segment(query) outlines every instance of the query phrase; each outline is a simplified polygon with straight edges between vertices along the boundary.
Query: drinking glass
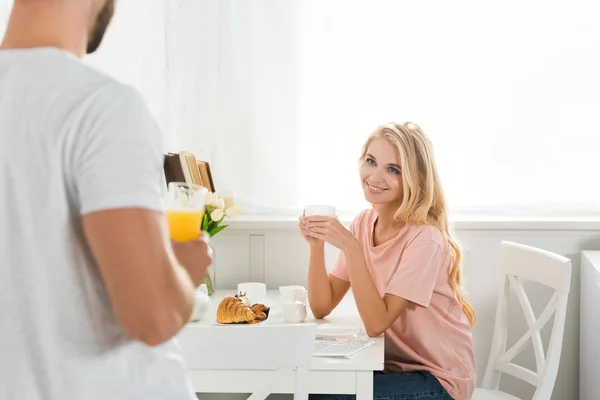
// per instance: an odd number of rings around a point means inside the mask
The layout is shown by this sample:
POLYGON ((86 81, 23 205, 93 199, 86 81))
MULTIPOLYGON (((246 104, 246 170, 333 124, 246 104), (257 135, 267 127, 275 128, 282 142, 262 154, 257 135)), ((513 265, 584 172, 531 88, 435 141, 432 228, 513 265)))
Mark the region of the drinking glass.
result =
POLYGON ((191 241, 199 238, 201 226, 205 208, 205 202, 208 191, 205 187, 178 182, 169 183, 165 201, 165 211, 170 235, 172 239, 179 241, 191 241))

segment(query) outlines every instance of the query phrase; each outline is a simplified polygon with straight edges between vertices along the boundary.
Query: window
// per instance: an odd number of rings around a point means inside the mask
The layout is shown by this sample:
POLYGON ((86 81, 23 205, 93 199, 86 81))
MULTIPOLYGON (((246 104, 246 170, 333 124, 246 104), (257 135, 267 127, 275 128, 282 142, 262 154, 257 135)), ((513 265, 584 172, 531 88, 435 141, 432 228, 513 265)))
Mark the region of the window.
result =
POLYGON ((210 162, 218 191, 235 195, 246 211, 297 212, 305 203, 326 202, 352 212, 365 206, 356 169, 362 143, 378 124, 392 120, 417 122, 432 139, 444 189, 454 211, 483 211, 535 213, 556 210, 570 213, 600 211, 600 186, 595 175, 600 169, 600 26, 596 22, 600 6, 592 0, 483 2, 475 0, 413 2, 396 0, 357 2, 336 0, 281 2, 277 0, 250 2, 227 0, 200 2, 193 0, 119 2, 115 20, 99 53, 86 61, 137 87, 143 93, 165 134, 165 151, 187 150, 210 162))
POLYGON ((600 207, 600 187, 595 176, 600 169, 600 54, 600 29, 593 16, 600 14, 600 5, 592 1, 529 1, 487 2, 462 0, 425 2, 392 1, 358 2, 331 1, 317 2, 305 1, 301 29, 303 61, 301 70, 302 104, 298 173, 300 203, 307 201, 307 193, 322 193, 326 201, 350 208, 359 205, 358 193, 352 190, 359 184, 353 170, 362 142, 379 122, 411 120, 419 124, 432 139, 443 184, 450 203, 455 210, 478 210, 513 211, 535 208, 535 212, 556 208, 571 212, 600 207))
POLYGON ((237 198, 256 210, 289 210, 316 201, 334 204, 341 210, 354 210, 365 206, 357 175, 357 161, 364 138, 380 123, 395 120, 417 122, 432 139, 445 192, 454 211, 490 211, 506 213, 585 212, 600 209, 600 185, 595 184, 595 172, 600 170, 600 76, 600 26, 594 21, 600 10, 596 2, 581 0, 571 2, 543 1, 489 3, 474 0, 422 2, 391 1, 359 2, 333 0, 296 2, 294 7, 273 2, 248 3, 220 2, 216 83, 204 82, 214 89, 215 119, 212 132, 198 132, 184 142, 209 156, 219 185, 235 192, 237 198))

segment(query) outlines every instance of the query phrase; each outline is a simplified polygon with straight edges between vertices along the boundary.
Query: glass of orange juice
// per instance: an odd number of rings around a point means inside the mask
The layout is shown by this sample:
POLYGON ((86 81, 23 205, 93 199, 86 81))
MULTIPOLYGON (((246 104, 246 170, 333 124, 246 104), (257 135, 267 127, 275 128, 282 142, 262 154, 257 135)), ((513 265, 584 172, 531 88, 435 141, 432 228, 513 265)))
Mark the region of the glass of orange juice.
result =
POLYGON ((191 241, 199 238, 200 232, 205 206, 205 202, 208 191, 205 187, 178 182, 171 182, 168 186, 166 197, 165 211, 170 235, 172 239, 179 241, 191 241))

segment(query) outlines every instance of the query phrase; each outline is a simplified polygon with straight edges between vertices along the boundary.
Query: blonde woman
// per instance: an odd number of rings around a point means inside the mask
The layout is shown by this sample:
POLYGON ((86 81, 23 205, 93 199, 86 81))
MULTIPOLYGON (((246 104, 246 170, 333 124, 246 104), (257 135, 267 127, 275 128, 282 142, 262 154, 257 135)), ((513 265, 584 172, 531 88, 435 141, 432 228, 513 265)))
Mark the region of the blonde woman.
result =
MULTIPOLYGON (((446 204, 433 157, 431 144, 418 125, 411 123, 391 123, 379 127, 365 142, 360 160, 360 178, 365 197, 374 207, 361 212, 354 220, 349 231, 334 217, 300 217, 299 227, 303 236, 310 245, 310 255, 308 281, 309 303, 315 318, 325 318, 337 305, 351 287, 358 310, 368 335, 374 337, 385 333, 385 370, 374 374, 374 399, 403 400, 417 399, 466 400, 471 398, 475 381, 475 365, 471 329, 475 321, 474 309, 464 300, 461 288, 461 251, 449 232, 446 204), (327 273, 324 260, 324 242, 340 248, 340 255, 331 272, 327 273)), ((353 399, 354 395, 312 395, 310 399, 353 399)))

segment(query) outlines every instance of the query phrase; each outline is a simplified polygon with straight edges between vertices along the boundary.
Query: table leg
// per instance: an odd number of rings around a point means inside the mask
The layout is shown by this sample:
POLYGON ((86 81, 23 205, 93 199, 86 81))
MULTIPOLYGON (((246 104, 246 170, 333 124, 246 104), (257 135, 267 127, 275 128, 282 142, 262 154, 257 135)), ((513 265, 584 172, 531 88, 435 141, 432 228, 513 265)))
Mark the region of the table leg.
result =
POLYGON ((356 400, 373 400, 373 371, 356 371, 356 400))

